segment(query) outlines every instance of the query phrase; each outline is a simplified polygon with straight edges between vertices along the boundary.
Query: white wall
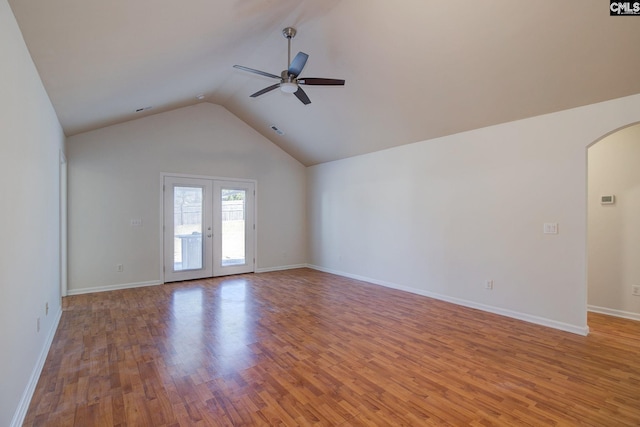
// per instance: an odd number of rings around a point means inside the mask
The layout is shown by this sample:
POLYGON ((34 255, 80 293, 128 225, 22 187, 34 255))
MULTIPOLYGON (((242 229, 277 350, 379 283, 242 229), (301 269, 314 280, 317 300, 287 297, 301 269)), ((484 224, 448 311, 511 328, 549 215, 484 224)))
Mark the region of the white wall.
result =
POLYGON ((619 131, 605 138, 589 148, 588 155, 588 258, 589 262, 588 275, 588 302, 592 310, 636 319, 640 321, 640 296, 633 296, 631 292, 634 285, 640 286, 640 124, 619 131), (601 205, 600 195, 614 194, 617 202, 612 205, 601 205))
POLYGON ((640 95, 625 98, 413 144, 370 154, 310 167, 308 171, 310 261, 318 268, 535 322, 578 333, 586 333, 586 168, 587 146, 607 133, 640 119, 640 95), (559 235, 542 234, 544 222, 559 223, 559 235), (484 290, 484 280, 494 280, 494 290, 484 290))
POLYGON ((64 136, 54 111, 26 47, 12 12, 6 0, 0 0, 0 97, 0 150, 2 162, 0 169, 0 234, 3 243, 0 247, 0 344, 0 426, 20 425, 60 315, 59 246, 59 153, 64 144, 64 136), (40 333, 36 328, 38 316, 41 320, 40 333), (45 303, 49 303, 49 314, 45 314, 45 303))
POLYGON ((257 260, 259 269, 277 268, 306 263, 307 255, 305 200, 306 196, 305 167, 221 106, 208 103, 201 104, 147 117, 68 138, 67 145, 69 193, 69 292, 73 293, 114 286, 160 282, 160 175, 164 172, 257 180, 258 233, 257 260), (131 228, 130 219, 143 219, 143 227, 131 228), (116 264, 123 264, 125 270, 119 274, 115 269, 116 264))

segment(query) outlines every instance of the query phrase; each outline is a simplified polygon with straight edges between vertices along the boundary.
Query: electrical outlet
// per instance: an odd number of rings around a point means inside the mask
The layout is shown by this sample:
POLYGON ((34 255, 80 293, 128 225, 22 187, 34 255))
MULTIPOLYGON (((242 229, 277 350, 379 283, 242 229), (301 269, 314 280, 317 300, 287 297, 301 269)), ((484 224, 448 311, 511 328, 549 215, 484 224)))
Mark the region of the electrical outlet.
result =
POLYGON ((486 280, 485 283, 485 289, 488 290, 492 290, 493 288, 493 284, 494 284, 493 280, 486 280))
POLYGON ((640 296, 640 285, 636 285, 632 286, 632 295, 636 296, 640 296))
POLYGON ((123 272, 123 264, 117 264, 116 267, 116 271, 119 272, 123 272))

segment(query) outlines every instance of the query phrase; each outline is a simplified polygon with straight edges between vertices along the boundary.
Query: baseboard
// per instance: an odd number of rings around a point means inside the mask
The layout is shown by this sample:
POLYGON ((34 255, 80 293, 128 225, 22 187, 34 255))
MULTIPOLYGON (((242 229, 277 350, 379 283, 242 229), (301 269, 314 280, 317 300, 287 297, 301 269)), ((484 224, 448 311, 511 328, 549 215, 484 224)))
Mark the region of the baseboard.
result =
POLYGON ((84 294, 117 290, 135 288, 151 286, 161 285, 163 283, 160 281, 148 281, 146 282, 142 282, 121 284, 87 288, 75 289, 68 289, 67 294, 68 296, 84 294))
POLYGON ((629 312, 625 311, 590 305, 588 307, 588 311, 622 318, 633 320, 640 321, 640 313, 629 312))
POLYGON ((306 264, 298 264, 296 265, 278 266, 276 267, 258 268, 254 271, 257 273, 264 273, 268 272, 281 271, 294 269, 305 268, 309 266, 306 264))
POLYGON ((585 336, 590 332, 588 326, 582 327, 561 322, 528 314, 514 311, 484 304, 418 289, 402 286, 397 284, 334 270, 314 265, 307 265, 308 268, 374 284, 423 296, 447 302, 466 307, 480 310, 531 323, 585 336))
MULTIPOLYGON (((160 285, 164 283, 161 281, 147 281, 145 282, 129 283, 95 287, 91 287, 78 289, 67 289, 67 295, 69 296, 108 291, 127 289, 160 285)), ((280 271, 307 267, 307 264, 298 264, 296 265, 280 266, 276 267, 258 268, 254 271, 257 273, 262 273, 276 271, 280 271)))
POLYGON ((45 364, 49 351, 58 328, 62 313, 62 307, 60 306, 55 320, 46 338, 44 345, 33 370, 26 388, 23 393, 11 423, 9 427, 21 427, 25 418, 36 387, 45 364))

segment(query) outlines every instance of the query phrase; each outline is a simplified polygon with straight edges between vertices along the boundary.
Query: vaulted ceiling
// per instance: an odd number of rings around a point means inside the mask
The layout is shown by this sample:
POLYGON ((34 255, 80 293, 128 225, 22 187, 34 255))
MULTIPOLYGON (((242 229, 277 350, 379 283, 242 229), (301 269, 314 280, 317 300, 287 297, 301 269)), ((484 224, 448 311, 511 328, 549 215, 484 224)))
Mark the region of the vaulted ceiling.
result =
POLYGON ((505 0, 341 0, 9 0, 33 59, 67 136, 187 105, 205 101, 221 104, 305 165, 310 165, 491 125, 640 93, 640 16, 610 17, 608 4, 602 0, 543 0, 532 2, 505 0), (278 74, 287 67, 287 42, 281 30, 290 25, 299 31, 292 41, 292 56, 300 50, 310 55, 303 76, 346 79, 345 87, 304 86, 312 102, 305 106, 292 95, 276 90, 252 99, 249 95, 275 82, 268 78, 234 69, 234 63, 278 74), (285 135, 276 135, 269 126, 276 125, 285 135))

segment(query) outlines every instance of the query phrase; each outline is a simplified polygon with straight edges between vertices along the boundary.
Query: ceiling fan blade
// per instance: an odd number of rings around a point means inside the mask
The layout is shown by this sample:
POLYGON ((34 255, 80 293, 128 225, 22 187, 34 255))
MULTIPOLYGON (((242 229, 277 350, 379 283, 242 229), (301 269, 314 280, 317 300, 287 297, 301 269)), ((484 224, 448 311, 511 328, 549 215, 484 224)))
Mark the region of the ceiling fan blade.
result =
POLYGON ((295 57, 291 63, 288 69, 289 74, 293 74, 294 76, 298 76, 302 71, 307 61, 308 57, 307 53, 299 52, 295 57))
POLYGON ((298 89, 294 94, 303 104, 307 105, 311 103, 310 99, 301 87, 298 87, 298 89))
POLYGON ((246 67, 239 65, 235 65, 232 67, 242 70, 257 74, 268 77, 277 79, 281 79, 281 77, 273 74, 258 70, 246 67))
POLYGON ((302 78, 298 79, 298 84, 313 85, 345 85, 345 80, 340 79, 318 78, 302 78))
POLYGON ((280 85, 280 83, 278 83, 263 89, 249 96, 254 98, 256 97, 262 95, 279 87, 280 85))

